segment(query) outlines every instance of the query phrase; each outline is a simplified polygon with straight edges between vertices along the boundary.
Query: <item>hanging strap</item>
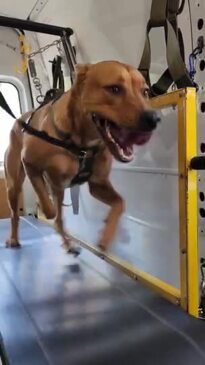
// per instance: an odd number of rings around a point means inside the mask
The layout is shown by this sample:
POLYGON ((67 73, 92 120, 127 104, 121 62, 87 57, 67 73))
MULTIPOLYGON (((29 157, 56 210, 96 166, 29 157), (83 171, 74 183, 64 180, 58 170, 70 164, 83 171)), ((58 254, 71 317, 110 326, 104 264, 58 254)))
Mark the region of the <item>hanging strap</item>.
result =
POLYGON ((180 7, 180 0, 152 0, 152 4, 150 18, 147 25, 145 45, 139 67, 139 69, 145 78, 151 90, 152 95, 164 94, 173 82, 177 85, 178 88, 192 86, 194 86, 193 82, 190 77, 185 65, 183 58, 184 54, 183 42, 182 35, 178 28, 177 21, 177 14, 183 10, 184 0, 182 2, 180 7), (151 54, 151 49, 149 35, 151 28, 163 27, 165 32, 166 48, 166 53, 168 68, 160 78, 156 84, 151 85, 150 78, 151 54))
POLYGON ((54 58, 52 62, 52 66, 53 84, 53 89, 59 89, 63 91, 65 90, 64 79, 63 72, 61 67, 62 59, 60 56, 58 56, 54 58))
POLYGON ((0 93, 0 107, 12 117, 15 119, 16 119, 16 118, 9 106, 7 102, 2 93, 1 91, 0 93))

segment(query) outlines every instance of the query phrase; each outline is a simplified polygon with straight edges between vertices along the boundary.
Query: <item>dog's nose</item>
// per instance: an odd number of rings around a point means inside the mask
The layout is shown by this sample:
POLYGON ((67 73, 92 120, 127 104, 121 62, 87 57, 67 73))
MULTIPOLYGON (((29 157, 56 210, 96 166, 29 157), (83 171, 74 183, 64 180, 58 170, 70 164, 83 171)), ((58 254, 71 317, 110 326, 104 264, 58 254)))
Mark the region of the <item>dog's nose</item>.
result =
POLYGON ((140 117, 139 124, 140 130, 145 131, 150 131, 154 130, 157 126, 157 125, 160 121, 160 118, 156 112, 151 110, 147 110, 142 113, 140 117))

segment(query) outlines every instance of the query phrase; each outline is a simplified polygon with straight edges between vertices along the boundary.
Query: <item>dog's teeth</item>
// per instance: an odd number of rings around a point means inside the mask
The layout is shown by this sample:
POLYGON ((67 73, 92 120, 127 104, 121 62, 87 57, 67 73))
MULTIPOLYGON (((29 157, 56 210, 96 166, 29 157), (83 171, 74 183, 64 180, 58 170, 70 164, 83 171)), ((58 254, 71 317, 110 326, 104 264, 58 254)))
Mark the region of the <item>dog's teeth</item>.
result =
POLYGON ((107 127, 106 130, 108 138, 114 143, 117 144, 113 137, 112 137, 109 127, 107 127))
POLYGON ((92 114, 92 118, 96 123, 98 120, 97 115, 94 113, 92 114))
POLYGON ((110 128, 108 120, 105 120, 105 126, 106 132, 110 132, 110 128))
POLYGON ((117 144, 118 148, 118 149, 122 159, 124 159, 124 161, 128 161, 132 160, 133 155, 132 157, 132 155, 128 156, 125 154, 123 148, 122 148, 118 145, 117 144))

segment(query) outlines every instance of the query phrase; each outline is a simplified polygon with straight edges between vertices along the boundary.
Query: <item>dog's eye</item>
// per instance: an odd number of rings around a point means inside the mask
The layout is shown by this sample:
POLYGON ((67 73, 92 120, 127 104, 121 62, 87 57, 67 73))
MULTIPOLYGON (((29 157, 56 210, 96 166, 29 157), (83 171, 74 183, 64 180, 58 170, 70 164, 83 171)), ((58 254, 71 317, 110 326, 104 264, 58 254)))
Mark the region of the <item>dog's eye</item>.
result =
POLYGON ((149 90, 150 89, 146 88, 142 90, 142 93, 145 98, 149 98, 149 90))
POLYGON ((118 85, 108 85, 110 86, 106 86, 105 89, 109 92, 113 94, 118 95, 122 93, 122 87, 118 85))

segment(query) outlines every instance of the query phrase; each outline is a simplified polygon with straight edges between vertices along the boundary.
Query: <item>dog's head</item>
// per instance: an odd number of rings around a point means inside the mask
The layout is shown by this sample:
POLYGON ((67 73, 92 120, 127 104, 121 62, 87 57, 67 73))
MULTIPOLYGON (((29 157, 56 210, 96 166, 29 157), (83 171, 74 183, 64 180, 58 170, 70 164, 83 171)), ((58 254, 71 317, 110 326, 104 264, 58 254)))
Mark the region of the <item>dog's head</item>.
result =
POLYGON ((158 116, 149 106, 148 88, 142 75, 135 69, 130 66, 114 61, 106 61, 91 65, 80 65, 76 66, 76 80, 74 86, 79 94, 81 106, 84 114, 89 117, 96 126, 109 150, 116 159, 123 162, 130 162, 133 158, 133 146, 144 144, 149 141, 153 131, 156 127, 159 120, 158 116))

